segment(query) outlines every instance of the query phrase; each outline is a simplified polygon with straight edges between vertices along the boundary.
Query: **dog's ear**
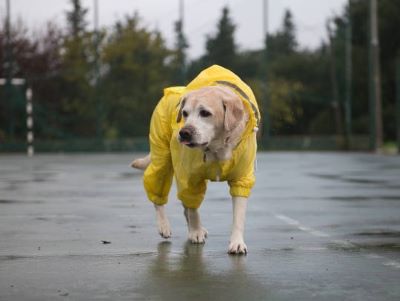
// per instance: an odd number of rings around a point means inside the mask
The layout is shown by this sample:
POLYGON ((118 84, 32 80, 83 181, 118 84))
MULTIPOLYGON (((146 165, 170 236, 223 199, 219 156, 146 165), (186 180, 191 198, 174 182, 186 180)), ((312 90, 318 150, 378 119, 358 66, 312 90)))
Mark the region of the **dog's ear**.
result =
POLYGON ((178 104, 179 107, 180 105, 179 111, 178 113, 176 122, 179 123, 181 121, 182 117, 182 111, 186 101, 186 98, 183 97, 178 104))
POLYGON ((225 97, 224 99, 223 97, 224 117, 224 127, 226 131, 232 131, 243 117, 244 113, 243 110, 243 106, 242 102, 239 97, 225 97))

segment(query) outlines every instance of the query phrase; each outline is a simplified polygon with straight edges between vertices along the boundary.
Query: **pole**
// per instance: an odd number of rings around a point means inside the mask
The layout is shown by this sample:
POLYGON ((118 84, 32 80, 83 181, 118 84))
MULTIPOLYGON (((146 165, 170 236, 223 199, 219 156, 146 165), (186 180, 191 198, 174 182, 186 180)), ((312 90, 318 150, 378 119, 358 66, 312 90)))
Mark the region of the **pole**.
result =
POLYGON ((263 0, 263 34, 265 38, 268 32, 268 0, 263 0))
POLYGON ((181 36, 177 38, 180 40, 178 42, 179 46, 177 47, 181 48, 179 50, 182 57, 181 58, 180 66, 181 78, 182 86, 186 81, 186 68, 185 47, 188 47, 187 46, 184 39, 184 0, 179 0, 179 29, 179 33, 177 33, 181 36))
POLYGON ((96 34, 98 30, 98 0, 94 0, 94 27, 96 34))
POLYGON ((12 76, 12 71, 11 50, 11 35, 10 14, 10 9, 11 11, 10 4, 10 0, 6 0, 6 20, 5 29, 6 33, 5 54, 5 60, 4 65, 6 74, 6 81, 10 84, 12 76))
POLYGON ((6 0, 6 13, 5 28, 6 34, 4 67, 5 71, 5 92, 6 100, 8 108, 10 118, 9 129, 8 128, 10 138, 13 139, 15 130, 14 109, 14 105, 12 91, 12 85, 11 80, 13 76, 12 48, 11 41, 11 24, 10 20, 11 16, 11 9, 10 0, 6 0))
POLYGON ((372 150, 377 151, 382 148, 383 140, 383 133, 381 105, 380 71, 379 52, 378 24, 377 7, 377 0, 370 0, 370 32, 369 55, 369 79, 370 89, 369 93, 370 103, 370 120, 371 118, 370 127, 371 125, 370 132, 371 136, 370 141, 370 146, 372 150))
POLYGON ((98 11, 98 0, 94 0, 94 48, 95 53, 94 66, 94 98, 96 105, 96 137, 99 142, 102 136, 101 125, 102 116, 101 108, 101 104, 99 98, 98 88, 99 72, 99 41, 98 24, 99 20, 98 11))
POLYGON ((349 0, 348 5, 347 19, 346 30, 345 63, 345 125, 346 145, 347 149, 351 149, 352 115, 352 32, 351 9, 351 0, 349 0))
POLYGON ((179 19, 181 23, 182 32, 183 32, 184 22, 184 0, 179 0, 179 19))
POLYGON ((397 123, 397 145, 398 153, 400 153, 400 52, 399 52, 397 60, 397 64, 396 81, 396 95, 397 113, 397 117, 396 115, 397 123))
POLYGON ((9 29, 9 14, 10 16, 9 9, 9 0, 6 0, 6 16, 4 22, 4 35, 5 33, 4 39, 4 43, 2 43, 3 58, 1 64, 2 62, 2 67, 4 71, 4 78, 0 79, 0 85, 6 85, 10 78, 8 65, 9 63, 8 52, 10 40, 9 29))
POLYGON ((342 120, 341 108, 339 98, 339 93, 337 77, 336 65, 336 60, 334 38, 332 31, 331 24, 331 20, 328 20, 327 24, 327 28, 330 44, 329 52, 330 54, 330 73, 332 92, 332 101, 331 103, 334 111, 336 130, 336 142, 338 147, 342 149, 342 140, 341 138, 343 133, 342 120))
POLYGON ((266 148, 269 144, 270 132, 270 128, 271 122, 270 124, 269 108, 268 85, 268 13, 269 5, 268 0, 263 0, 263 25, 262 23, 263 29, 263 35, 265 39, 265 53, 264 64, 265 68, 264 73, 264 78, 261 85, 262 89, 262 97, 264 105, 263 106, 263 120, 262 125, 263 123, 262 129, 263 143, 266 148))
POLYGON ((26 93, 26 98, 27 102, 26 107, 27 121, 26 119, 27 129, 27 153, 28 157, 32 157, 34 154, 34 146, 33 117, 33 113, 32 96, 33 96, 31 88, 27 88, 26 93))

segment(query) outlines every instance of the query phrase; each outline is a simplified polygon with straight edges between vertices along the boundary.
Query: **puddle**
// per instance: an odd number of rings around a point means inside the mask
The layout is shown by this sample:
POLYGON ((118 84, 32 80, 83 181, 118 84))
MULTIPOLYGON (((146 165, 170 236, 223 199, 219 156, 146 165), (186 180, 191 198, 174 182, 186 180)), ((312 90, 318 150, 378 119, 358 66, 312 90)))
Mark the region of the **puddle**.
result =
POLYGON ((366 179, 356 178, 342 178, 343 181, 348 182, 362 184, 385 184, 386 182, 387 181, 379 180, 366 179))
POLYGON ((334 180, 338 180, 343 182, 347 182, 361 184, 386 184, 386 181, 382 180, 372 179, 361 178, 349 177, 344 177, 339 175, 331 174, 308 173, 307 175, 314 177, 325 179, 334 180))
POLYGON ((119 256, 121 257, 127 257, 125 258, 134 257, 152 257, 158 254, 157 252, 147 251, 149 252, 140 252, 132 253, 124 255, 119 256))
POLYGON ((337 243, 328 243, 327 245, 329 249, 340 251, 344 251, 357 252, 368 250, 369 251, 373 250, 376 251, 400 251, 400 243, 350 243, 350 242, 345 244, 337 243))
POLYGON ((358 244, 356 245, 362 249, 371 250, 375 250, 394 251, 400 251, 400 243, 380 243, 376 244, 358 244))
POLYGON ((389 189, 393 189, 398 190, 400 189, 400 186, 396 184, 387 184, 386 183, 385 188, 389 189))
POLYGON ((207 198, 206 200, 210 201, 211 202, 225 202, 229 201, 229 197, 217 197, 213 198, 207 198))
POLYGON ((117 178, 128 179, 135 178, 143 176, 143 173, 135 172, 123 172, 118 174, 117 178))
POLYGON ((4 256, 0 256, 0 261, 9 261, 16 260, 25 259, 34 258, 30 256, 25 256, 9 255, 2 255, 4 256))
POLYGON ((45 221, 53 221, 53 220, 58 223, 65 223, 74 220, 82 220, 87 218, 85 216, 77 215, 69 214, 71 215, 65 214, 48 214, 50 215, 45 215, 39 216, 34 218, 34 220, 45 221))
POLYGON ((341 176, 332 174, 325 174, 311 173, 306 174, 313 177, 314 177, 326 179, 331 179, 340 180, 342 179, 341 176))
POLYGON ((0 199, 0 204, 38 204, 45 203, 42 201, 35 200, 31 201, 26 201, 16 200, 4 199, 0 199))
POLYGON ((117 205, 112 205, 108 207, 111 208, 124 209, 128 209, 126 208, 130 209, 136 206, 132 204, 124 205, 120 204, 122 205, 115 204, 117 205))
POLYGON ((50 180, 43 178, 33 178, 32 182, 46 182, 50 180))
POLYGON ((50 218, 42 217, 38 217, 36 218, 35 219, 35 220, 42 221, 50 221, 50 218))
POLYGON ((18 201, 10 200, 0 200, 0 204, 13 204, 18 203, 18 201))
POLYGON ((386 237, 399 237, 400 239, 400 231, 382 230, 370 230, 372 231, 367 231, 363 232, 355 233, 352 235, 361 236, 372 236, 377 237, 381 236, 386 237))
POLYGON ((296 249, 292 247, 284 247, 282 248, 267 248, 262 250, 266 253, 277 252, 285 251, 288 252, 296 251, 296 249))

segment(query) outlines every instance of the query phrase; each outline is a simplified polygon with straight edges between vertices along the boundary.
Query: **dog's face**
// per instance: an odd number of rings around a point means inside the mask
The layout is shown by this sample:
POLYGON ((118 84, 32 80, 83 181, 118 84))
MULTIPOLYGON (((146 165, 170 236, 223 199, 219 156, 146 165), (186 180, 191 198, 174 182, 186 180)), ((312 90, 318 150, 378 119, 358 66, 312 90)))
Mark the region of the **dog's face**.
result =
POLYGON ((178 123, 183 117, 184 121, 184 125, 180 131, 177 138, 183 144, 189 147, 194 147, 205 148, 215 139, 227 132, 232 131, 243 116, 243 104, 239 97, 227 88, 216 86, 202 88, 191 92, 185 95, 181 101, 180 109, 178 114, 177 121, 178 123))

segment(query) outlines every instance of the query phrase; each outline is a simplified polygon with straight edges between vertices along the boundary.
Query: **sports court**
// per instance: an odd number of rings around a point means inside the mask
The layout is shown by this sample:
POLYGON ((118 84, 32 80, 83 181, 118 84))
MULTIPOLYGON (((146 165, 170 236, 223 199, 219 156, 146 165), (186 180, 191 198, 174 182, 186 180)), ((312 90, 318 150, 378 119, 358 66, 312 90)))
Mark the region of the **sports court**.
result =
POLYGON ((169 240, 164 240, 158 236, 152 204, 146 200, 141 181, 141 173, 128 167, 131 159, 141 154, 75 154, 39 155, 29 158, 22 155, 0 155, 0 300, 276 300, 400 300, 400 157, 362 153, 332 153, 268 152, 258 154, 257 182, 249 202, 245 236, 249 252, 248 256, 229 256, 227 250, 231 219, 231 205, 226 183, 211 183, 200 212, 209 236, 205 245, 193 245, 186 242, 186 227, 181 207, 172 191, 167 210, 172 225, 173 237, 169 240))

